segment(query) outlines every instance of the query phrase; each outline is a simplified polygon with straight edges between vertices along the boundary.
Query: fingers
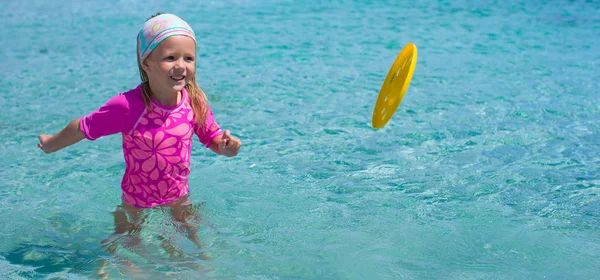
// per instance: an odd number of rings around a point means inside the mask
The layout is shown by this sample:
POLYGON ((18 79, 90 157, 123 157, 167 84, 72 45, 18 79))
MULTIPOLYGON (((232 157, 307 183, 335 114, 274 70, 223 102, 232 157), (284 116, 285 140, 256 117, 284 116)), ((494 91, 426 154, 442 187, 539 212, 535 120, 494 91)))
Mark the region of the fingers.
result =
POLYGON ((222 152, 225 149, 226 145, 229 141, 223 136, 221 139, 220 143, 219 141, 219 148, 222 152))
POLYGON ((49 153, 46 151, 41 143, 38 143, 37 146, 38 148, 47 154, 49 153))
POLYGON ((229 130, 225 130, 223 134, 220 142, 219 145, 220 150, 225 150, 223 149, 229 148, 229 144, 231 136, 229 130))
POLYGON ((237 138, 233 137, 225 143, 224 148, 226 150, 232 152, 236 152, 237 154, 237 149, 238 151, 240 146, 240 142, 237 138))
POLYGON ((39 144, 38 142, 37 147, 44 151, 45 153, 44 146, 45 140, 48 139, 44 136, 46 135, 41 134, 38 136, 39 144))
POLYGON ((227 155, 230 156, 235 156, 241 145, 241 143, 239 139, 231 135, 229 130, 225 130, 222 136, 221 140, 219 144, 219 149, 227 155))
POLYGON ((238 146, 239 142, 240 141, 235 138, 234 138, 227 140, 226 147, 229 148, 234 148, 238 146))

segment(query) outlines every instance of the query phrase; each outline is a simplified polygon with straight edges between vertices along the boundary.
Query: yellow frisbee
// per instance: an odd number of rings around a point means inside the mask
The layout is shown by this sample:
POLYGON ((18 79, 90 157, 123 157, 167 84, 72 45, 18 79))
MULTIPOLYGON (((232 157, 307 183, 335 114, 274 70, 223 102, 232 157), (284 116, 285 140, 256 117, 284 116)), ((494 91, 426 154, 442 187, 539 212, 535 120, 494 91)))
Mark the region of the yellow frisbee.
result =
POLYGON ((401 51, 394 62, 382 86, 374 108, 372 119, 372 126, 377 129, 381 128, 387 124, 399 106, 408 88, 413 75, 417 60, 417 48, 413 43, 409 43, 401 51))

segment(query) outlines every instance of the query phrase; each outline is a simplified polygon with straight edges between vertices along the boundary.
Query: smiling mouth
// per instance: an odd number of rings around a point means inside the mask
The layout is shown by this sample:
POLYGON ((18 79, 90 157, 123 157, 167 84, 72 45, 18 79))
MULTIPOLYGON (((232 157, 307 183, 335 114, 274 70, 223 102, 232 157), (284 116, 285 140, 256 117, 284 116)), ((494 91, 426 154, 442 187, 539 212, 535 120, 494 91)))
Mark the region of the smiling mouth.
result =
POLYGON ((181 81, 185 79, 185 76, 183 75, 179 76, 170 76, 170 78, 177 82, 181 81))

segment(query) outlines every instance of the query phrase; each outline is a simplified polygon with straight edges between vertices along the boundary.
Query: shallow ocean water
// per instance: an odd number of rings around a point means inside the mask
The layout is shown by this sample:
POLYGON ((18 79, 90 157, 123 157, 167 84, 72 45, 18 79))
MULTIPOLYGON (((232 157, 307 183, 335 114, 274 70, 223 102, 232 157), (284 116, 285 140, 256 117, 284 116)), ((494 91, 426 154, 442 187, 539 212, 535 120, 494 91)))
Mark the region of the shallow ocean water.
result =
POLYGON ((595 1, 420 1, 399 3, 395 1, 178 1, 181 5, 158 1, 120 1, 86 2, 27 0, 4 3, 0 15, 5 32, 0 38, 1 71, 0 104, 4 109, 0 123, 0 229, 0 279, 94 278, 104 259, 111 279, 217 278, 350 279, 591 279, 600 271, 600 94, 600 4, 595 1), (163 211, 149 211, 140 247, 130 248, 125 237, 115 258, 99 244, 113 232, 113 212, 120 202, 120 182, 124 166, 119 135, 83 142, 48 156, 36 147, 38 133, 56 133, 71 120, 95 110, 113 95, 137 86, 139 80, 135 56, 135 38, 144 20, 159 11, 176 13, 188 21, 198 35, 198 80, 208 96, 218 122, 245 143, 237 158, 217 157, 195 142, 190 179, 191 199, 199 208, 201 250, 177 232, 163 211), (415 43, 420 53, 411 85, 394 118, 381 131, 370 128, 370 117, 381 84, 398 52, 409 42, 415 43), (179 259, 170 258, 161 247, 158 235, 169 236, 184 255, 179 259), (129 268, 124 258, 139 269, 129 268))

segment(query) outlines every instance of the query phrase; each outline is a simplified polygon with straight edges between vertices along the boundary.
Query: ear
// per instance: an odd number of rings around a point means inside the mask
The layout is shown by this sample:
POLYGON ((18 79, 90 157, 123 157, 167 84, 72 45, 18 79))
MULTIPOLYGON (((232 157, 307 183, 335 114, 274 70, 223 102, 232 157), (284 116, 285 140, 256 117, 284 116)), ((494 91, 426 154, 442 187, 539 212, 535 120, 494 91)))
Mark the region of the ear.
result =
POLYGON ((147 73, 150 71, 150 67, 148 63, 149 57, 147 57, 142 61, 141 65, 142 69, 147 73))

